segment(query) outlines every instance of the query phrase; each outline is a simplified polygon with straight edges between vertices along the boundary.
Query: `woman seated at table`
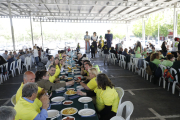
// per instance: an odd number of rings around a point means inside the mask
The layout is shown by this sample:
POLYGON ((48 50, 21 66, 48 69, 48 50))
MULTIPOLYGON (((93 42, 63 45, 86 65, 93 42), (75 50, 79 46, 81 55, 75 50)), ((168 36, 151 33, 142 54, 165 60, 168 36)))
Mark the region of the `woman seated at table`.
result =
POLYGON ((142 49, 141 44, 138 40, 136 47, 135 48, 135 58, 140 58, 141 56, 142 49))
POLYGON ((156 64, 157 67, 161 62, 159 59, 160 57, 159 58, 159 53, 152 53, 150 57, 150 61, 155 64, 156 64))
POLYGON ((37 71, 35 75, 36 75, 35 81, 38 85, 40 87, 46 89, 44 90, 49 90, 52 85, 52 91, 53 91, 61 87, 69 86, 74 84, 74 81, 64 82, 66 81, 60 81, 57 83, 51 83, 49 80, 49 72, 48 72, 44 70, 45 71, 37 71))
POLYGON ((173 65, 174 57, 172 54, 167 54, 166 59, 167 60, 163 60, 163 62, 161 64, 167 67, 171 67, 173 65))
POLYGON ((128 54, 128 49, 126 47, 122 53, 122 55, 127 56, 128 54))
POLYGON ((58 77, 60 73, 60 71, 59 58, 57 57, 55 57, 53 64, 56 68, 56 70, 55 75, 54 73, 55 78, 59 78, 58 77))
POLYGON ((86 93, 78 90, 78 92, 77 90, 78 95, 85 96, 96 96, 96 105, 97 113, 101 114, 100 115, 100 120, 109 120, 114 116, 116 115, 118 107, 119 101, 119 99, 118 94, 114 88, 114 86, 111 82, 109 78, 108 78, 106 74, 102 73, 101 73, 97 75, 97 86, 95 90, 93 91, 89 91, 86 93))
POLYGON ((94 90, 97 86, 96 77, 98 74, 99 73, 97 69, 95 68, 91 68, 87 71, 89 72, 89 76, 91 80, 87 83, 87 86, 85 83, 81 82, 80 78, 79 80, 76 81, 78 82, 87 90, 94 90))

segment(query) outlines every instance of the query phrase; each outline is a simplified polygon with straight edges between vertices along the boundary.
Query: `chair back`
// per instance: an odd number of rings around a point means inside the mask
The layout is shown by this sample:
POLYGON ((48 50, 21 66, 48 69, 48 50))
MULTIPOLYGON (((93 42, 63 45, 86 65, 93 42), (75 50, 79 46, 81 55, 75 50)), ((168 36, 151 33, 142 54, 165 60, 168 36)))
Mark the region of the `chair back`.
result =
POLYGON ((12 96, 11 98, 11 102, 15 107, 16 103, 16 94, 12 96))
POLYGON ((120 54, 117 54, 118 59, 120 59, 120 54))
POLYGON ((118 110, 117 113, 119 113, 115 115, 118 116, 122 116, 123 111, 124 107, 126 107, 125 120, 130 120, 130 117, 134 109, 134 104, 133 106, 132 102, 128 101, 123 102, 118 108, 118 110))
POLYGON ((145 60, 143 60, 144 66, 145 70, 146 69, 148 64, 150 63, 145 60))
POLYGON ((125 59, 126 56, 122 55, 121 55, 122 60, 124 63, 125 59))
POLYGON ((10 66, 10 70, 14 70, 15 62, 13 62, 15 61, 11 62, 10 66))
POLYGON ((177 82, 178 80, 178 76, 177 72, 174 68, 170 68, 170 72, 172 76, 173 74, 173 72, 175 76, 174 76, 177 82))
POLYGON ((120 87, 115 87, 115 89, 117 92, 120 99, 119 104, 120 106, 122 99, 122 98, 124 95, 124 90, 120 87))
POLYGON ((167 67, 161 64, 159 64, 159 68, 160 66, 162 73, 162 77, 164 75, 164 71, 166 68, 167 67))

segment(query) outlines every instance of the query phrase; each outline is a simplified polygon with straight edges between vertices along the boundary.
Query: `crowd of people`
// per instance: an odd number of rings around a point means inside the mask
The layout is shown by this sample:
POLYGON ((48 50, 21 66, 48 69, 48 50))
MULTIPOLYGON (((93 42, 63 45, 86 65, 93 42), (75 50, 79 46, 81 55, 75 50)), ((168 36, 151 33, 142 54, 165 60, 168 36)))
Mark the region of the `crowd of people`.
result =
MULTIPOLYGON (((61 81, 66 76, 59 77, 60 74, 66 66, 65 63, 70 56, 63 50, 59 50, 55 56, 48 56, 48 61, 46 65, 49 71, 43 70, 34 72, 30 71, 26 71, 23 76, 21 85, 17 91, 16 96, 16 100, 14 108, 5 106, 0 107, 0 119, 7 120, 14 120, 12 119, 18 120, 22 119, 23 120, 46 120, 48 115, 46 110, 51 109, 51 107, 49 99, 51 95, 47 95, 47 91, 51 88, 52 92, 53 91, 59 88, 74 85, 75 81, 76 82, 82 85, 88 92, 83 92, 79 90, 77 92, 78 95, 83 96, 88 96, 92 97, 95 104, 96 110, 100 117, 100 120, 108 120, 114 116, 115 116, 118 108, 119 100, 118 94, 115 89, 111 81, 106 74, 102 73, 101 72, 98 65, 94 65, 90 62, 86 56, 86 54, 82 54, 76 51, 77 58, 73 58, 77 65, 75 67, 80 68, 82 77, 83 75, 85 80, 81 79, 69 81, 61 81)), ((102 47, 106 46, 106 44, 102 47)))

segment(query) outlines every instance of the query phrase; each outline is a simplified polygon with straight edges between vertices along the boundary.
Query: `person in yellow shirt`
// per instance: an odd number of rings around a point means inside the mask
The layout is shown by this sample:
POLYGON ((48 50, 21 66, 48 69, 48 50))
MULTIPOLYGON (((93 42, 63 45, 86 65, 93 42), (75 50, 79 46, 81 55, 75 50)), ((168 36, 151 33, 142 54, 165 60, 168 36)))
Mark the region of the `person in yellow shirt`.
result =
MULTIPOLYGON (((35 81, 35 74, 31 71, 26 71, 24 74, 23 79, 23 83, 22 81, 21 85, 16 94, 16 104, 22 95, 22 89, 24 85, 25 84, 29 82, 30 82, 34 83, 35 81)), ((38 88, 38 94, 40 94, 43 89, 39 87, 38 88)))
POLYGON ((104 40, 102 40, 102 36, 100 36, 99 45, 98 45, 100 50, 101 49, 102 49, 104 45, 104 40))
POLYGON ((55 78, 58 78, 60 73, 60 69, 61 67, 60 66, 59 59, 60 58, 56 57, 53 63, 53 64, 56 68, 55 75, 54 73, 55 78))
POLYGON ((90 80, 91 78, 89 76, 89 72, 88 71, 91 67, 92 69, 92 64, 91 63, 87 63, 83 66, 85 67, 84 73, 87 73, 86 76, 83 76, 87 79, 85 80, 90 80))
POLYGON ((95 90, 94 91, 90 91, 86 92, 87 93, 78 90, 77 93, 78 95, 85 96, 96 96, 96 105, 97 113, 101 114, 100 115, 100 120, 109 120, 114 116, 116 115, 118 107, 119 102, 119 98, 118 94, 115 89, 113 84, 112 84, 110 80, 107 76, 106 74, 102 73, 101 73, 97 75, 97 86, 95 90))
POLYGON ((89 76, 91 80, 87 83, 87 85, 84 83, 80 81, 82 80, 77 80, 77 82, 78 82, 87 90, 93 90, 91 91, 95 90, 95 89, 97 86, 96 77, 98 74, 98 70, 95 68, 91 68, 87 71, 89 72, 89 76))
POLYGON ((22 92, 22 96, 17 103, 14 108, 15 109, 17 114, 16 113, 15 120, 46 120, 47 116, 48 118, 47 110, 49 106, 49 97, 47 95, 43 95, 40 99, 40 101, 37 97, 38 91, 38 87, 36 83, 26 83, 23 87, 22 92), (39 109, 42 107, 42 110, 39 109))
MULTIPOLYGON (((49 71, 49 81, 52 83, 60 83, 60 79, 64 79, 64 76, 63 76, 60 78, 55 78, 55 76, 54 76, 56 72, 56 67, 53 65, 52 64, 49 68, 48 73, 49 71)), ((68 81, 70 82, 66 82, 66 86, 69 86, 74 84, 74 81, 68 81)))

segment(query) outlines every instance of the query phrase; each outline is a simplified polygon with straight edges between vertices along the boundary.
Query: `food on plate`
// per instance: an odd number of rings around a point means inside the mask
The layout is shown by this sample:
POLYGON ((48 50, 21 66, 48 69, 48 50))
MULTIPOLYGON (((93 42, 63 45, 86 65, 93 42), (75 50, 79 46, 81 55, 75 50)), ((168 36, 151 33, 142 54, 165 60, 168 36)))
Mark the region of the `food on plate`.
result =
POLYGON ((73 71, 69 71, 67 72, 71 72, 73 71))
POLYGON ((74 120, 74 118, 67 117, 62 120, 74 120))
POLYGON ((72 95, 78 93, 76 91, 69 89, 71 90, 66 91, 67 96, 68 95, 72 95))
POLYGON ((62 104, 68 105, 72 104, 72 101, 66 101, 62 104))
POLYGON ((68 80, 71 80, 73 78, 68 78, 68 80))
POLYGON ((76 113, 76 109, 72 108, 66 108, 68 109, 64 109, 62 112, 62 114, 67 115, 76 113))
POLYGON ((78 69, 75 67, 73 67, 73 69, 78 69))

